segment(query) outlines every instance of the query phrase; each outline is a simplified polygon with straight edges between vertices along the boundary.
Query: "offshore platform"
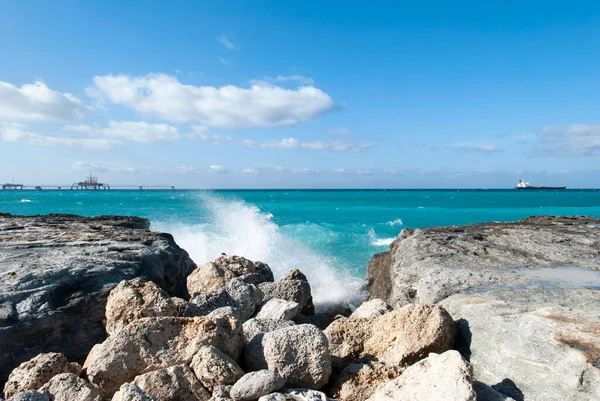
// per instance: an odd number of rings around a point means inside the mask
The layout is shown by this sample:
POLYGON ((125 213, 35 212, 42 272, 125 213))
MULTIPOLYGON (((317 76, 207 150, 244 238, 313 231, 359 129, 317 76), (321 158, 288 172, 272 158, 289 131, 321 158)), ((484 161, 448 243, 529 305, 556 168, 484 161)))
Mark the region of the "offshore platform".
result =
MULTIPOLYGON (((111 185, 99 182, 98 178, 90 174, 84 181, 73 183, 70 187, 71 190, 111 190, 111 185)), ((69 185, 34 185, 16 184, 13 179, 12 183, 1 184, 1 190, 14 190, 33 189, 37 191, 40 191, 44 189, 56 189, 61 190, 69 188, 69 185)), ((167 185, 118 185, 116 186, 112 186, 112 189, 123 190, 139 189, 140 191, 145 189, 162 190, 168 189, 175 190, 175 186, 167 185)))
POLYGON ((72 184, 71 190, 110 190, 110 185, 108 184, 98 182, 98 178, 91 175, 83 181, 76 183, 72 184))

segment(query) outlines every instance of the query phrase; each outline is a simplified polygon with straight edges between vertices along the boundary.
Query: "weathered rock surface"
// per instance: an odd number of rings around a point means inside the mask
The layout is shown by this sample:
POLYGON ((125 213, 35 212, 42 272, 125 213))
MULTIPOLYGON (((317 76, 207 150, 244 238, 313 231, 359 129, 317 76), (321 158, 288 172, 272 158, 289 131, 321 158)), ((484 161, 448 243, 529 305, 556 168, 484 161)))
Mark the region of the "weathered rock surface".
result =
POLYGON ((236 309, 236 312, 242 321, 248 320, 255 312, 263 300, 263 292, 256 286, 246 282, 241 278, 234 278, 228 282, 226 286, 220 290, 207 293, 196 294, 190 301, 185 316, 202 316, 224 307, 231 307, 236 309))
POLYGON ((252 284, 258 284, 264 282, 270 282, 274 281, 271 269, 265 263, 251 261, 243 257, 237 256, 230 256, 223 254, 214 259, 213 261, 199 267, 190 274, 187 279, 187 289, 191 295, 203 294, 220 290, 228 284, 232 279, 240 277, 246 282, 252 284))
POLYGON ((259 398, 259 401, 330 401, 330 399, 322 392, 310 389, 298 388, 287 388, 289 389, 284 389, 279 392, 270 394, 259 398))
POLYGON ((331 323, 324 331, 328 341, 330 354, 333 358, 333 362, 336 367, 347 364, 351 360, 359 358, 362 354, 364 349, 364 344, 371 334, 372 330, 372 326, 375 320, 374 318, 368 319, 354 319, 342 317, 331 323))
POLYGON ((260 306, 259 310, 255 316, 256 319, 286 320, 290 320, 294 318, 299 311, 299 305, 298 303, 277 298, 271 298, 260 306))
POLYGON ((80 374, 81 368, 77 363, 70 363, 64 355, 59 353, 43 353, 28 361, 24 362, 12 371, 4 387, 4 397, 8 399, 19 392, 23 392, 27 390, 38 390, 53 377, 61 373, 71 373, 80 374))
POLYGON ((407 368, 401 376, 388 382, 377 390, 368 400, 373 401, 411 400, 416 401, 445 400, 450 401, 476 401, 476 395, 472 385, 472 378, 471 369, 468 363, 462 359, 461 355, 456 351, 448 351, 442 354, 431 354, 426 358, 407 368))
POLYGON ((597 309, 600 304, 600 289, 568 289, 556 288, 526 288, 519 290, 509 289, 454 295, 443 301, 442 305, 458 320, 459 350, 471 361, 475 379, 490 385, 496 390, 517 400, 527 399, 551 401, 600 400, 600 316, 597 309))
POLYGON ((134 384, 138 386, 141 390, 157 399, 159 401, 206 401, 211 397, 210 393, 205 389, 187 365, 184 364, 154 371, 137 376, 134 380, 134 384))
POLYGON ((183 315, 187 306, 187 302, 182 299, 174 297, 170 297, 168 293, 152 282, 143 279, 138 277, 130 280, 125 280, 119 283, 110 293, 107 300, 106 309, 106 330, 109 335, 122 328, 134 320, 146 317, 157 317, 164 316, 179 317, 183 315))
POLYGON ((364 345, 364 352, 385 362, 396 365, 411 364, 423 358, 431 352, 441 353, 450 349, 454 344, 456 330, 454 321, 448 312, 439 306, 427 304, 427 305, 412 304, 384 315, 376 319, 372 326, 372 334, 366 341, 364 345))
POLYGON ((312 299, 310 284, 305 280, 296 279, 292 278, 305 276, 301 273, 302 276, 295 274, 289 274, 285 277, 275 283, 266 282, 259 285, 259 288, 264 292, 264 300, 268 300, 272 298, 277 298, 298 303, 300 312, 306 316, 311 316, 314 312, 314 307, 312 299))
POLYGON ((507 271, 506 267, 537 267, 576 266, 592 270, 600 270, 600 220, 581 216, 564 217, 536 216, 512 223, 488 223, 465 226, 435 227, 414 230, 404 229, 391 246, 389 251, 375 256, 369 264, 367 277, 371 285, 371 298, 381 298, 395 308, 412 302, 427 303, 437 302, 451 295, 475 287, 492 284, 522 281, 519 277, 507 271))
POLYGON ((72 373, 63 373, 55 376, 38 391, 43 394, 51 401, 102 401, 102 398, 98 390, 85 380, 72 373))
POLYGON ((119 282, 139 276, 152 281, 173 296, 186 297, 185 279, 196 266, 186 252, 177 246, 170 234, 149 232, 149 221, 141 218, 108 216, 89 218, 70 215, 54 215, 23 217, 0 214, 0 387, 4 383, 11 370, 21 363, 43 352, 63 352, 70 360, 81 362, 93 344, 103 341, 106 335, 103 323, 107 295, 119 282))
POLYGON ((230 391, 230 397, 235 401, 249 401, 256 400, 262 396, 269 394, 284 387, 285 383, 285 379, 277 372, 269 370, 258 370, 260 371, 250 372, 245 375, 233 385, 230 391))
POLYGON ((17 394, 16 394, 11 398, 7 401, 49 401, 47 397, 44 395, 36 391, 30 390, 26 390, 28 391, 21 392, 17 394))
POLYGON ((230 401, 231 399, 230 395, 231 387, 233 387, 229 385, 227 386, 219 386, 214 389, 210 401, 230 401))
POLYGON ((393 309, 388 305, 383 300, 375 298, 368 301, 363 302, 350 316, 350 318, 355 319, 368 319, 378 317, 383 315, 393 309))
POLYGON ((218 386, 232 385, 245 374, 235 361, 215 347, 210 345, 202 347, 194 356, 190 365, 196 376, 200 381, 204 387, 211 391, 218 386))
POLYGON ((244 345, 245 343, 243 360, 246 367, 250 370, 259 370, 264 369, 268 366, 265 360, 262 342, 265 334, 281 328, 294 326, 293 321, 283 320, 267 320, 251 319, 243 323, 244 345))
POLYGON ((363 401, 370 397, 378 387, 380 387, 387 382, 401 375, 405 368, 394 365, 389 365, 376 360, 364 360, 366 361, 352 363, 348 364, 335 379, 332 384, 330 392, 333 398, 342 401, 363 401))
POLYGON ((315 326, 307 324, 300 325, 283 328, 264 334, 262 341, 262 353, 266 364, 265 368, 276 371, 285 379, 287 384, 291 386, 319 389, 327 383, 332 369, 326 336, 315 326))
POLYGON ((157 401, 155 398, 142 391, 139 387, 132 383, 124 383, 120 388, 113 396, 112 401, 157 401))
POLYGON ((240 323, 233 317, 214 317, 178 318, 161 317, 138 319, 108 338, 99 348, 94 350, 91 360, 88 361, 87 374, 91 382, 102 389, 108 395, 112 395, 123 383, 131 381, 136 376, 150 371, 190 362, 201 347, 205 345, 213 345, 234 358, 238 357, 243 343, 240 323))

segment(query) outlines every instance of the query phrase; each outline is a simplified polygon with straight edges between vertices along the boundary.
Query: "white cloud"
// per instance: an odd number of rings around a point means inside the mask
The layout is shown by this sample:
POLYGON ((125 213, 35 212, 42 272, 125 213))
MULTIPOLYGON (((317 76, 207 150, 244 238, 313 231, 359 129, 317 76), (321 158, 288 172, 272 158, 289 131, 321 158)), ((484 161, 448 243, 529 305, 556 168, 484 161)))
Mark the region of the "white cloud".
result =
POLYGON ((283 138, 285 139, 261 142, 257 142, 252 140, 244 140, 240 142, 243 146, 250 148, 267 149, 304 149, 320 151, 349 152, 359 152, 375 146, 371 143, 356 143, 340 141, 318 141, 302 142, 294 138, 283 138))
POLYGON ((240 171, 240 172, 244 174, 251 175, 259 174, 260 172, 260 171, 253 168, 247 168, 240 171))
POLYGON ((208 127, 202 126, 192 126, 192 130, 193 132, 187 135, 189 138, 198 139, 203 141, 207 141, 215 145, 218 145, 222 143, 233 142, 233 137, 229 135, 221 135, 209 132, 208 127))
POLYGON ((233 42, 226 34, 223 34, 217 37, 217 41, 225 47, 230 51, 239 50, 238 46, 236 46, 233 42))
POLYGON ((458 151, 470 151, 484 153, 493 153, 498 152, 501 150, 496 147, 492 145, 483 145, 464 143, 466 144, 460 144, 452 146, 451 148, 458 151))
POLYGON ((339 128, 335 129, 331 129, 327 132, 331 135, 340 136, 349 136, 351 135, 351 131, 349 129, 345 128, 339 128))
POLYGON ((215 173, 226 173, 227 171, 223 166, 219 165, 210 165, 209 167, 209 171, 215 173))
POLYGON ((114 148, 123 144, 123 142, 117 140, 104 138, 77 138, 67 137, 45 136, 27 131, 27 126, 17 123, 4 123, 0 122, 0 139, 9 142, 20 142, 40 146, 59 146, 78 147, 86 149, 100 149, 104 150, 114 148))
POLYGON ((93 79, 95 86, 87 90, 88 94, 101 100, 128 107, 139 112, 155 115, 166 120, 178 122, 199 122, 207 126, 228 128, 243 127, 290 125, 309 120, 333 108, 334 103, 331 97, 319 89, 312 86, 302 87, 295 89, 287 89, 277 86, 270 87, 254 85, 249 88, 242 88, 231 85, 220 87, 183 85, 177 78, 163 74, 150 74, 142 77, 132 77, 125 75, 117 75, 97 76, 93 79))
POLYGON ((6 82, 0 81, 0 119, 16 121, 71 120, 81 118, 89 108, 85 105, 81 101, 70 93, 61 93, 51 89, 42 81, 37 81, 33 84, 26 84, 20 87, 21 88, 6 82))
POLYGON ((145 122, 123 121, 109 121, 108 126, 104 127, 85 125, 68 125, 64 127, 65 130, 86 133, 90 135, 136 142, 148 143, 152 143, 172 141, 181 138, 177 128, 166 124, 149 124, 145 122))
POLYGON ((563 127, 557 126, 546 126, 538 135, 538 139, 537 148, 543 152, 560 156, 577 155, 586 155, 591 156, 596 155, 600 155, 600 124, 575 124, 563 127))
POLYGON ((99 162, 81 161, 77 161, 71 164, 71 168, 66 172, 80 172, 103 173, 125 173, 132 174, 144 172, 143 170, 138 169, 131 166, 119 164, 99 162))
POLYGON ((314 85, 315 82, 313 78, 301 76, 302 75, 295 75, 285 76, 279 75, 275 77, 265 77, 263 81, 274 82, 296 82, 300 85, 314 85))

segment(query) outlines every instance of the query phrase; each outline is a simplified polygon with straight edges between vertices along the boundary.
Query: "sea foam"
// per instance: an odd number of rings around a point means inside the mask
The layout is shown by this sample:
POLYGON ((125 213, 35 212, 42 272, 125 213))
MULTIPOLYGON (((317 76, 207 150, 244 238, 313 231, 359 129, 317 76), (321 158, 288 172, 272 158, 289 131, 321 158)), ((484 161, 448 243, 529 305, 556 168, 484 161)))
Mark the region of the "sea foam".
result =
POLYGON ((365 295, 360 291, 364 282, 348 273, 333 256, 321 254, 295 239, 285 234, 281 228, 272 220, 273 215, 263 212, 257 207, 240 200, 225 199, 214 194, 201 194, 198 201, 198 207, 202 209, 200 214, 204 216, 201 221, 184 224, 179 223, 153 222, 153 228, 171 232, 180 246, 186 250, 197 264, 201 265, 213 259, 222 252, 232 255, 238 255, 267 263, 273 271, 276 279, 282 276, 293 268, 298 268, 306 275, 311 285, 313 297, 317 309, 333 303, 359 303, 365 295))

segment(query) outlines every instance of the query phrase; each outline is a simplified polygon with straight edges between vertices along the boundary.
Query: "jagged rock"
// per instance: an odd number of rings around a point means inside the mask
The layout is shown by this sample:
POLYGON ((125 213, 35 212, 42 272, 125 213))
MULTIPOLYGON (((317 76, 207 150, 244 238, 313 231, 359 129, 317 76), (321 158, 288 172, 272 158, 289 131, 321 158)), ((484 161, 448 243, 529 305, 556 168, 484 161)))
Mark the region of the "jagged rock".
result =
POLYGON ((453 319, 446 310, 436 305, 424 305, 412 304, 386 314, 376 319, 373 324, 371 336, 364 343, 364 352, 385 362, 396 365, 411 364, 423 358, 431 352, 441 353, 450 349, 454 343, 456 329, 453 319))
MULTIPOLYGON (((262 356, 264 360, 263 368, 277 371, 286 381, 291 386, 305 387, 317 389, 325 385, 331 373, 331 358, 328 350, 327 337, 315 326, 306 324, 278 329, 265 334, 260 345, 262 346, 262 356)), ((256 364, 262 365, 263 361, 259 359, 256 364)))
POLYGON ((210 317, 221 316, 225 316, 230 315, 235 317, 241 320, 241 314, 239 309, 234 307, 226 306, 224 307, 221 307, 216 309, 212 311, 208 314, 206 316, 210 317))
POLYGON ((152 317, 167 316, 178 317, 182 316, 187 306, 187 302, 180 298, 170 297, 168 293, 153 283, 138 277, 130 280, 125 280, 120 283, 111 291, 107 300, 106 309, 106 329, 109 335, 122 328, 134 320, 144 317, 152 317))
POLYGON ((11 398, 7 401, 49 401, 47 397, 44 395, 36 391, 31 390, 27 390, 16 394, 11 398))
POLYGON ((346 366, 336 378, 333 382, 330 392, 333 398, 342 401, 363 401, 370 397, 377 388, 389 381, 401 375, 405 368, 394 365, 388 365, 382 362, 375 360, 367 360, 365 361, 352 363, 346 366))
POLYGON ((291 320, 296 316, 299 310, 299 305, 298 303, 277 298, 272 298, 261 305, 261 306, 255 317, 257 319, 286 320, 291 320))
POLYGON ((232 385, 244 375, 243 371, 233 359, 226 355, 217 348, 209 345, 201 348, 193 358, 190 365, 196 376, 204 386, 211 391, 217 387, 225 385, 232 385))
POLYGON ((264 357, 262 342, 265 333, 273 331, 281 328, 294 326, 293 321, 283 320, 268 320, 250 319, 243 324, 243 331, 245 348, 244 349, 244 363, 249 370, 259 370, 263 369, 267 366, 264 357))
POLYGON ((187 279, 187 287, 191 296, 210 292, 219 291, 229 283, 234 278, 240 277, 246 282, 252 284, 258 284, 264 282, 270 282, 274 281, 271 269, 265 264, 261 262, 254 262, 242 257, 236 256, 228 256, 223 254, 219 256, 211 262, 199 267, 190 274, 187 279))
POLYGON ((171 235, 147 231, 150 224, 147 219, 131 217, 103 216, 93 218, 65 215, 29 216, 25 217, 0 214, 0 313, 0 388, 13 368, 43 352, 63 352, 71 361, 82 362, 92 346, 106 339, 104 323, 106 301, 110 291, 122 280, 141 277, 154 282, 172 296, 187 297, 185 278, 196 266, 185 251, 178 247, 171 235))
POLYGON ((120 388, 113 396, 112 401, 157 401, 157 399, 141 390, 138 386, 132 383, 124 383, 120 388))
POLYGON ((211 399, 208 401, 230 401, 231 399, 230 394, 231 388, 232 386, 228 385, 230 386, 217 386, 213 391, 211 399))
POLYGON ((374 318, 383 315, 392 310, 393 309, 382 300, 380 299, 373 299, 363 302, 350 316, 350 318, 355 319, 359 318, 364 319, 374 318))
POLYGON ((600 304, 600 290, 581 288, 541 288, 524 289, 498 288, 471 294, 456 294, 441 302, 457 321, 459 351, 470 360, 476 380, 490 385, 495 390, 516 400, 573 401, 585 401, 600 400, 600 316, 597 309, 600 304))
POLYGON ((102 398, 98 390, 85 380, 72 373, 63 373, 53 377, 50 381, 40 388, 39 392, 43 394, 51 401, 102 401, 102 398))
POLYGON ((328 341, 330 354, 333 358, 335 367, 340 367, 345 364, 350 360, 359 358, 362 354, 364 349, 364 344, 371 334, 373 324, 375 320, 374 318, 368 319, 353 319, 342 317, 332 322, 324 331, 328 341))
POLYGON ((24 362, 12 371, 4 387, 4 396, 8 399, 20 392, 27 390, 37 390, 50 380, 54 376, 61 373, 71 373, 80 374, 81 368, 77 363, 70 363, 64 355, 60 353, 43 353, 26 362, 24 362))
POLYGON ((134 380, 134 384, 138 386, 141 390, 157 399, 159 401, 206 401, 211 397, 210 393, 205 389, 187 365, 184 364, 154 371, 137 376, 134 380))
POLYGON ((452 350, 441 354, 432 353, 426 358, 409 367, 397 378, 390 381, 375 391, 368 401, 412 400, 417 401, 443 400, 452 401, 476 401, 476 395, 472 385, 472 375, 470 366, 457 351, 452 350))
POLYGON ((199 294, 193 297, 190 301, 186 312, 186 316, 199 316, 206 315, 217 309, 225 307, 231 307, 236 309, 239 316, 242 321, 246 321, 253 315, 263 299, 263 293, 259 288, 252 284, 246 282, 240 278, 234 278, 222 289, 218 291, 209 293, 199 294))
POLYGON ((259 401, 334 401, 327 397, 324 393, 310 389, 298 388, 290 388, 288 389, 284 389, 277 393, 273 393, 259 398, 259 401))
POLYGON ((131 381, 136 376, 150 371, 189 362, 203 345, 213 345, 234 358, 238 357, 243 345, 242 341, 241 324, 233 316, 219 317, 174 318, 168 317, 144 318, 134 321, 110 337, 93 353, 93 357, 88 362, 87 373, 90 381, 103 390, 106 394, 111 395, 118 390, 123 383, 131 381))
POLYGON ((285 379, 283 379, 279 373, 269 370, 258 370, 260 371, 251 372, 246 374, 233 385, 230 391, 230 397, 235 401, 252 401, 257 399, 274 391, 281 389, 285 384, 285 379))
POLYGON ((284 299, 291 302, 295 302, 299 304, 299 309, 303 315, 309 316, 314 313, 314 306, 312 303, 311 289, 309 284, 306 280, 282 279, 275 283, 270 283, 266 282, 259 285, 259 288, 264 292, 264 301, 274 298, 284 299))

